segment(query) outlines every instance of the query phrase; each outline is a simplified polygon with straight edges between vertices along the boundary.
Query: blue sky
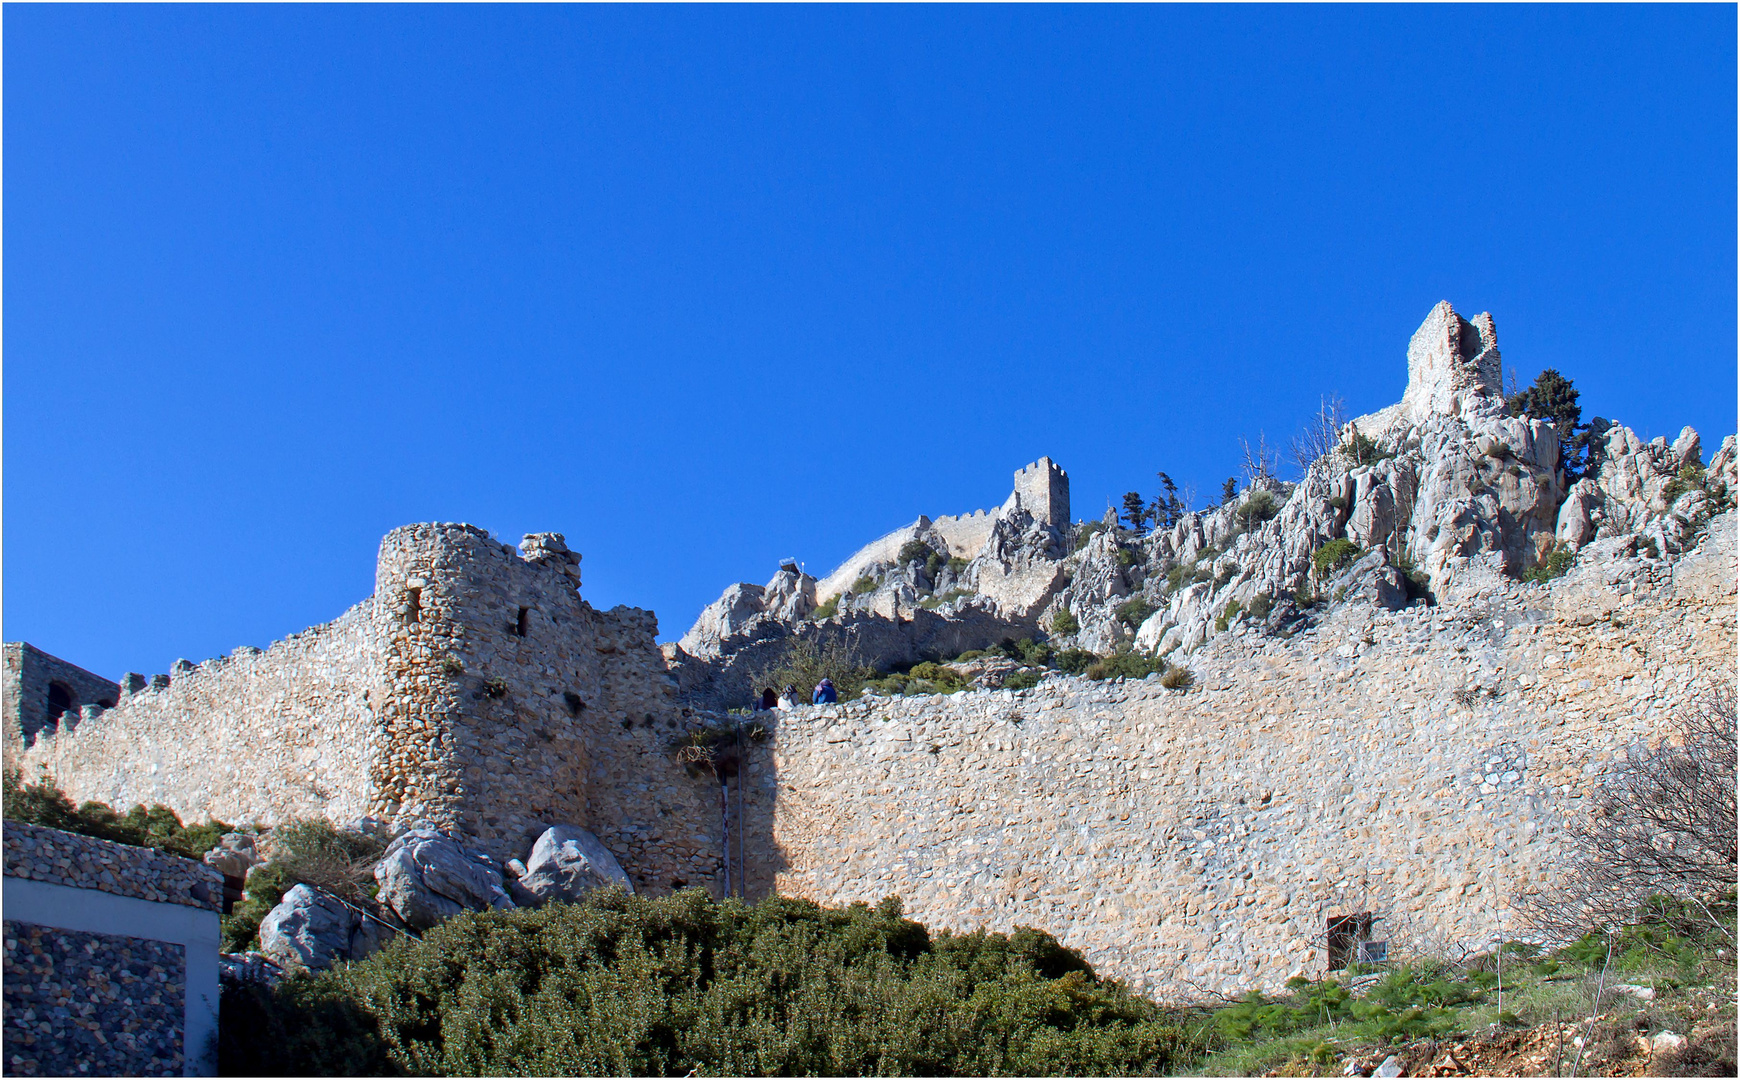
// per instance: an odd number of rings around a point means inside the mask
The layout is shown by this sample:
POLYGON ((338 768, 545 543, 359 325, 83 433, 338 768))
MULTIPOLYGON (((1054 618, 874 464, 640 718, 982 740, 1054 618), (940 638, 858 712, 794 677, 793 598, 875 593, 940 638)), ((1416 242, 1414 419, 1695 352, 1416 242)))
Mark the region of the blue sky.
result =
POLYGON ((261 644, 333 617, 370 592, 380 535, 411 520, 468 520, 513 541, 526 531, 560 530, 581 553, 588 599, 651 608, 672 638, 730 581, 764 581, 786 555, 824 572, 866 540, 915 517, 996 505, 1016 468, 1047 453, 1070 471, 1078 518, 1166 471, 1207 494, 1235 469, 1239 435, 1286 439, 1326 391, 1363 413, 1400 398, 1407 338, 1437 300, 1494 313, 1505 360, 1527 379, 1550 365, 1576 380, 1585 408, 1656 436, 1692 423, 1712 447, 1736 426, 1736 14, 1734 7, 413 7, 7 6, 4 12, 4 631, 111 677, 261 644))

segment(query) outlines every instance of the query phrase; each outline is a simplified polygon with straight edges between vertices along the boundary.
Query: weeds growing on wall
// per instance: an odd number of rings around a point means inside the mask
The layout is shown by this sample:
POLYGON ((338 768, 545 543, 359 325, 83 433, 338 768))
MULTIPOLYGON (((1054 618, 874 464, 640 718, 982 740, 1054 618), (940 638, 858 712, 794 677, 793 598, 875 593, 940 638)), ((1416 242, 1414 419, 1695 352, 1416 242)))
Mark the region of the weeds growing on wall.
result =
POLYGON ((1043 932, 936 934, 903 917, 898 900, 831 910, 802 900, 714 901, 697 889, 654 901, 610 890, 579 904, 553 904, 538 910, 461 915, 416 941, 400 939, 366 961, 284 981, 276 991, 225 992, 220 1029, 220 1071, 227 1073, 474 1075, 1153 1075, 1176 1071, 1197 1049, 1179 1016, 1096 975, 1080 957, 1043 932))
POLYGON ((88 801, 76 807, 46 773, 33 782, 24 783, 18 770, 6 769, 1 781, 5 819, 44 826, 110 841, 158 850, 169 854, 198 860, 218 842, 224 834, 233 830, 231 826, 216 820, 185 826, 172 810, 160 805, 147 808, 141 804, 122 814, 102 802, 88 801))

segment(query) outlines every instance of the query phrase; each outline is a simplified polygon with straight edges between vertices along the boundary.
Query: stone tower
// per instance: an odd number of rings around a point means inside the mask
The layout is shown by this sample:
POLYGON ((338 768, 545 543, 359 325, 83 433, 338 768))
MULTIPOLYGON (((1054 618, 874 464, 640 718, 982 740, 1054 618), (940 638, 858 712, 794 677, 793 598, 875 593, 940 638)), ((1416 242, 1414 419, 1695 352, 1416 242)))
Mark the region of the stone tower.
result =
POLYGON ((1048 457, 1041 458, 1014 473, 1014 488, 1011 503, 1027 510, 1038 520, 1058 529, 1066 528, 1071 522, 1070 510, 1069 483, 1067 473, 1048 457))

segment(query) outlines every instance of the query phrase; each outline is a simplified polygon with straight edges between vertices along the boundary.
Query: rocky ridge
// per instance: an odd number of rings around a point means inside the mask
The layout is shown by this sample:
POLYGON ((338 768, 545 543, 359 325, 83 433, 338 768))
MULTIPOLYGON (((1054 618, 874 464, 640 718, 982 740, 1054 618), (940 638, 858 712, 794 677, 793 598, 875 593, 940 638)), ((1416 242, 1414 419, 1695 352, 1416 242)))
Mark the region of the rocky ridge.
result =
POLYGON ((1469 321, 1441 301, 1408 342, 1408 387, 1396 405, 1345 423, 1297 482, 1280 481, 1260 467, 1234 498, 1143 534, 1122 527, 1111 510, 1101 522, 1072 524, 1036 517, 1017 494, 975 528, 986 539, 970 557, 959 554, 961 533, 938 529, 928 518, 876 540, 830 576, 835 594, 788 564, 766 586, 732 585, 664 655, 689 700, 705 706, 742 705, 756 673, 774 668, 795 642, 845 647, 861 662, 885 670, 1029 637, 1105 655, 1129 651, 1178 659, 1240 624, 1266 634, 1289 634, 1333 603, 1369 603, 1385 608, 1451 603, 1522 575, 1561 572, 1573 557, 1668 559, 1693 543, 1712 515, 1734 505, 1736 448, 1729 435, 1706 466, 1696 431, 1646 442, 1624 426, 1597 416, 1588 427, 1588 456, 1578 477, 1569 474, 1560 447, 1570 435, 1546 420, 1511 415, 1501 388, 1502 368, 1494 320, 1485 312, 1469 321))

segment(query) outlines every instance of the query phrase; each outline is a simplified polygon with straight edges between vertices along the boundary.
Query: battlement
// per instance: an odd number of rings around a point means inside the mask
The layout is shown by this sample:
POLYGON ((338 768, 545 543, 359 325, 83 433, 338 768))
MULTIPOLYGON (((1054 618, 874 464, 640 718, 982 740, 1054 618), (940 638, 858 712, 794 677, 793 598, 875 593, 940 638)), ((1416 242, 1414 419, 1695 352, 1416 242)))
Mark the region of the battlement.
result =
POLYGON ((1015 472, 1011 505, 1020 507, 1033 514, 1036 519, 1056 528, 1065 528, 1071 523, 1068 474, 1047 456, 1041 458, 1015 472))

